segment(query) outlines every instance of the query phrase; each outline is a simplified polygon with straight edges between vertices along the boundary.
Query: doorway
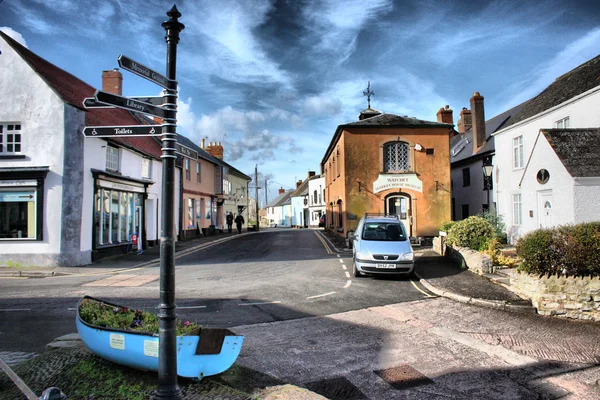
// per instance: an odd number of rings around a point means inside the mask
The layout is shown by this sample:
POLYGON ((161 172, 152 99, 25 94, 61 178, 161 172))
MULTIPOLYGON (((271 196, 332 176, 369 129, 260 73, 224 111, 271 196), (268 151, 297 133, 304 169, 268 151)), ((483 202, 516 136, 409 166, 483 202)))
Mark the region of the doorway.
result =
POLYGON ((553 195, 551 190, 546 191, 542 191, 538 192, 538 204, 539 226, 541 228, 545 228, 552 227, 553 225, 552 211, 553 205, 553 195))
POLYGON ((385 214, 394 214, 398 215, 401 221, 402 221, 409 232, 409 235, 412 236, 411 209, 411 198, 406 195, 391 195, 386 198, 385 205, 385 214))

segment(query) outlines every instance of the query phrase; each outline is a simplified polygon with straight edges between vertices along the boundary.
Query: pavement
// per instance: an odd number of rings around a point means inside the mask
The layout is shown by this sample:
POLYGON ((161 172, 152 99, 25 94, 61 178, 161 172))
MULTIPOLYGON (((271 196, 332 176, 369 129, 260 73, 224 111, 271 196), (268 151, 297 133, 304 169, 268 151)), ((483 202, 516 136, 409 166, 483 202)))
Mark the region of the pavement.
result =
MULTIPOLYGON (((499 310, 523 313, 535 313, 535 309, 531 306, 530 302, 521 298, 509 290, 507 275, 511 272, 501 272, 483 277, 454 264, 446 258, 435 253, 428 247, 415 247, 416 261, 415 274, 429 291, 435 294, 455 301, 499 310)), ((0 276, 8 276, 37 277, 86 273, 87 274, 104 274, 160 263, 160 245, 145 250, 142 254, 132 253, 110 258, 83 267, 38 267, 20 268, 0 267, 0 276)), ((324 399, 319 395, 304 388, 287 384, 290 380, 283 382, 273 378, 263 380, 254 384, 264 384, 261 392, 251 391, 252 397, 257 396, 266 399, 324 399)), ((184 240, 176 242, 176 257, 207 247, 231 240, 241 234, 234 233, 223 233, 214 235, 184 240)), ((70 347, 69 342, 74 343, 81 358, 86 354, 81 352, 81 345, 75 337, 67 338, 59 338, 48 348, 63 350, 70 347)), ((323 234, 330 247, 343 255, 351 254, 351 250, 344 248, 342 242, 323 234)), ((47 352, 42 355, 49 357, 48 353, 56 354, 55 358, 66 357, 64 352, 47 352)), ((260 234, 260 232, 243 232, 242 235, 260 234)), ((262 229, 263 233, 281 228, 262 229)), ((228 382, 219 382, 223 387, 227 387, 228 382)), ((230 388, 239 389, 232 384, 230 388)), ((73 357, 73 353, 69 353, 69 357, 73 357)), ((52 360, 53 365, 58 361, 52 360)), ((218 398, 231 398, 226 396, 218 398)))

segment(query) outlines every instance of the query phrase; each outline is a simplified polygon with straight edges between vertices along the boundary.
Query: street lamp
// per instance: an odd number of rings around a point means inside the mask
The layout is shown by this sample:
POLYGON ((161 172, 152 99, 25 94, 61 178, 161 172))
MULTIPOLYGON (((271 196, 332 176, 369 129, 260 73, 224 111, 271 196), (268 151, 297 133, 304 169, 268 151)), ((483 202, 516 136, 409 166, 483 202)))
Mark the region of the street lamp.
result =
POLYGON ((489 157, 483 160, 482 168, 484 179, 484 188, 487 192, 487 201, 488 211, 490 208, 490 191, 492 188, 492 178, 493 166, 489 157))

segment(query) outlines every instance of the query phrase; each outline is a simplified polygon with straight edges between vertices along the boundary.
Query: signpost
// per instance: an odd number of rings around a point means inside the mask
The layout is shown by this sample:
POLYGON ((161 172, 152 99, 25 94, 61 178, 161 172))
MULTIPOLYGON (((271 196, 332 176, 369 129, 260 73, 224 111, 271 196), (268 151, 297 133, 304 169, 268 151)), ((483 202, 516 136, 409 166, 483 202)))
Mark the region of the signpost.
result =
POLYGON ((128 98, 97 90, 93 98, 85 98, 83 104, 85 108, 121 108, 129 111, 142 113, 162 118, 163 122, 158 130, 159 125, 117 126, 92 126, 84 128, 83 133, 86 137, 150 136, 160 134, 162 143, 162 192, 160 258, 160 301, 158 307, 159 331, 158 374, 158 386, 151 396, 152 399, 183 399, 182 392, 177 383, 177 352, 175 286, 175 236, 174 219, 175 197, 175 161, 178 153, 187 157, 197 158, 198 154, 193 150, 177 144, 176 122, 177 98, 176 63, 179 34, 185 27, 178 20, 181 14, 175 6, 166 14, 170 18, 161 25, 166 31, 167 52, 165 76, 121 54, 117 59, 120 67, 155 83, 165 89, 161 98, 151 96, 128 98))
POLYGON ((125 109, 131 111, 138 112, 162 118, 172 119, 172 111, 170 110, 147 103, 125 97, 102 91, 96 91, 95 96, 95 100, 100 103, 106 104, 115 107, 125 109))
POLYGON ((120 67, 128 71, 138 75, 151 81, 161 86, 166 89, 170 89, 175 90, 177 86, 177 82, 168 78, 149 68, 121 54, 118 58, 118 63, 120 67))
POLYGON ((83 131, 84 136, 89 137, 104 137, 127 136, 152 136, 161 134, 162 130, 160 125, 135 125, 131 126, 93 126, 85 127, 83 131))

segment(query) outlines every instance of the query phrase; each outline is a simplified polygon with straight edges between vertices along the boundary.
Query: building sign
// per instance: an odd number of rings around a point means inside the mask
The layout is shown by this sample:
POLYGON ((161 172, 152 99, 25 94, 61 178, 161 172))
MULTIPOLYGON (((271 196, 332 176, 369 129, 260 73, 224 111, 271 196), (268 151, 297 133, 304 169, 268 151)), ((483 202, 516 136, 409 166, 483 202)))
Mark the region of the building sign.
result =
POLYGON ((127 184, 109 181, 97 179, 97 186, 107 189, 111 189, 128 192, 145 193, 145 189, 144 185, 127 184))
POLYGON ((387 190, 392 189, 407 189, 417 191, 422 193, 422 183, 415 174, 380 174, 377 180, 373 184, 373 192, 376 193, 387 190))

